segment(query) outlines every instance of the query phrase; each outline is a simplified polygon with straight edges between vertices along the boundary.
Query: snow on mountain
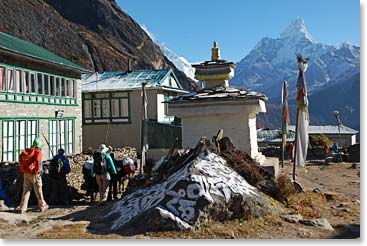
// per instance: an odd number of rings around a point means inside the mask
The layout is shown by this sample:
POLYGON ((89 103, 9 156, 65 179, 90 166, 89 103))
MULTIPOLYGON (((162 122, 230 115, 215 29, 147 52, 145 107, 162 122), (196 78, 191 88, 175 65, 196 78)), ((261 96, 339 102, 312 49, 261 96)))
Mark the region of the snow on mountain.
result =
POLYGON ((260 40, 253 50, 243 59, 238 63, 235 69, 235 76, 230 82, 231 85, 238 86, 258 91, 263 93, 270 97, 280 97, 281 89, 281 83, 285 79, 289 82, 291 95, 295 91, 297 76, 297 70, 296 55, 300 54, 305 57, 309 57, 309 66, 305 75, 307 81, 309 94, 310 94, 332 84, 336 81, 342 78, 350 77, 359 72, 360 62, 360 48, 345 42, 339 45, 327 45, 317 42, 308 31, 302 18, 297 18, 280 34, 279 38, 270 38, 266 37, 260 40))
POLYGON ((194 70, 191 65, 192 64, 183 57, 180 57, 174 53, 174 52, 167 48, 164 44, 160 43, 158 43, 158 45, 163 53, 177 68, 183 72, 190 78, 194 80, 194 76, 195 74, 194 70))

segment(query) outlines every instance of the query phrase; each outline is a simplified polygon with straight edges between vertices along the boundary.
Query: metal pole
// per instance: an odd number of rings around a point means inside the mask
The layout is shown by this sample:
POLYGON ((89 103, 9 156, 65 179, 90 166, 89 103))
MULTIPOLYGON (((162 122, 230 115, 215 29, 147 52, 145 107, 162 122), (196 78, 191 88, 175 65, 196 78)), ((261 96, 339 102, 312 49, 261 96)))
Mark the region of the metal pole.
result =
POLYGON ((142 174, 144 173, 145 159, 145 153, 146 141, 145 143, 146 135, 146 120, 147 116, 146 107, 146 96, 145 87, 147 83, 145 82, 143 83, 142 84, 142 113, 141 132, 141 155, 140 172, 138 173, 142 174))
POLYGON ((299 113, 299 109, 297 108, 296 120, 295 137, 294 152, 295 150, 294 154, 293 169, 293 179, 294 183, 296 181, 295 178, 296 167, 295 163, 297 158, 297 150, 298 144, 297 140, 298 134, 298 121, 299 113))

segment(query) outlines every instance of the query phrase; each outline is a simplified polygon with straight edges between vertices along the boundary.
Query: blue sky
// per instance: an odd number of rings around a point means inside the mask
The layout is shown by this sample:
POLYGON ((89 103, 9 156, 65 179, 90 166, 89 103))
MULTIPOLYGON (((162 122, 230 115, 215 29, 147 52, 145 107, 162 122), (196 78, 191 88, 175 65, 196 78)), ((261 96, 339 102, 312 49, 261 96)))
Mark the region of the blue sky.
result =
POLYGON ((360 0, 305 0, 301 1, 291 0, 234 0, 230 1, 214 0, 116 0, 122 9, 143 26, 159 41, 163 43, 178 55, 186 58, 191 62, 198 62, 210 59, 210 50, 214 40, 218 41, 221 52, 222 58, 230 61, 237 62, 248 54, 261 38, 266 37, 277 38, 295 18, 302 17, 308 30, 316 41, 328 44, 336 44, 347 41, 360 47, 360 0))

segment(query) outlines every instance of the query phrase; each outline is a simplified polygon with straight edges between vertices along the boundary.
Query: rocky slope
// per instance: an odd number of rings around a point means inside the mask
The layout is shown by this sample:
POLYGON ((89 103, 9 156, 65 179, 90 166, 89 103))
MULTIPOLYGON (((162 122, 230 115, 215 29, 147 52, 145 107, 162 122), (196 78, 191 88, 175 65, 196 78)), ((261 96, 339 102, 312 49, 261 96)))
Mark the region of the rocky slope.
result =
POLYGON ((185 88, 189 89, 191 83, 189 79, 172 64, 163 54, 160 49, 134 20, 118 6, 114 0, 19 0, 15 1, 9 0, 2 0, 0 6, 0 31, 8 33, 41 46, 92 71, 110 71, 127 69, 128 59, 130 59, 133 69, 152 69, 173 68, 185 88))

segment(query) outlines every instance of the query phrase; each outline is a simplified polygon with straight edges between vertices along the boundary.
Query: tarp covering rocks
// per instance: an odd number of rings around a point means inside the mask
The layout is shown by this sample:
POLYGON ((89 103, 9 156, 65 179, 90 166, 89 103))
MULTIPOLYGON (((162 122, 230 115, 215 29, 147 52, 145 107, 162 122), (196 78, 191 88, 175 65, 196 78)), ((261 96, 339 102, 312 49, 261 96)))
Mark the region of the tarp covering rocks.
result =
POLYGON ((173 230, 185 230, 211 219, 218 220, 258 217, 274 212, 276 208, 272 201, 256 188, 252 186, 240 175, 227 165, 225 159, 205 149, 196 158, 184 165, 169 177, 160 183, 136 190, 115 203, 111 207, 104 209, 100 215, 92 220, 89 229, 95 231, 106 232, 117 231, 125 235, 150 231, 173 230))

